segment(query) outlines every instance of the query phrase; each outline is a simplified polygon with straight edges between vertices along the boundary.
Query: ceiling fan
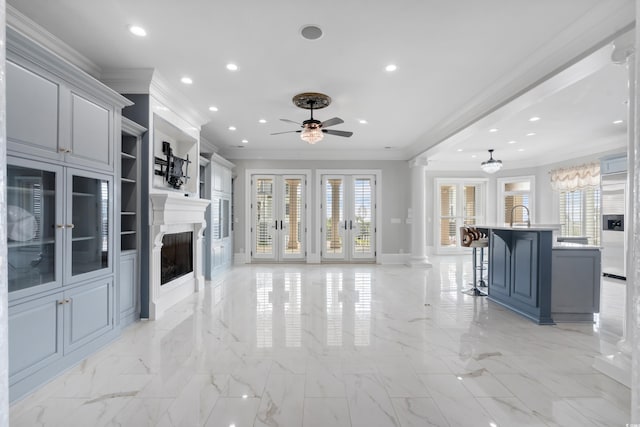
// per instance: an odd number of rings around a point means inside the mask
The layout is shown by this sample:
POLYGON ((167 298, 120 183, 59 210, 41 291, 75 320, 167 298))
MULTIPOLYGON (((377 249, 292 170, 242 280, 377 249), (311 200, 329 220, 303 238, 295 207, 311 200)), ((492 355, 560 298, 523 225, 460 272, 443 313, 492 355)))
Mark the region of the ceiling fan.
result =
POLYGON ((346 137, 351 137, 353 132, 329 129, 325 128, 343 123, 342 119, 335 117, 322 122, 313 118, 313 110, 327 107, 332 102, 329 96, 319 93, 302 93, 294 96, 292 100, 297 107, 310 110, 310 119, 303 121, 302 124, 288 119, 279 119, 282 121, 292 123, 299 125, 302 129, 298 130, 273 133, 270 135, 275 135, 287 133, 301 133, 301 139, 311 144, 321 141, 325 134, 346 137))

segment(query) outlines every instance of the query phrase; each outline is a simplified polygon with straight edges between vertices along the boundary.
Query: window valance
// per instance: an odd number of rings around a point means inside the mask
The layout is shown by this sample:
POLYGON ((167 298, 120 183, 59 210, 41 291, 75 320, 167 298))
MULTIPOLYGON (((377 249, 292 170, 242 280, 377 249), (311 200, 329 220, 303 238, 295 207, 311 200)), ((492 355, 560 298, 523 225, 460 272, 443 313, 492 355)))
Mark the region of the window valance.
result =
POLYGON ((596 162, 573 167, 557 169, 550 171, 550 176, 552 188, 559 191, 573 191, 590 187, 595 187, 600 185, 600 164, 596 162))

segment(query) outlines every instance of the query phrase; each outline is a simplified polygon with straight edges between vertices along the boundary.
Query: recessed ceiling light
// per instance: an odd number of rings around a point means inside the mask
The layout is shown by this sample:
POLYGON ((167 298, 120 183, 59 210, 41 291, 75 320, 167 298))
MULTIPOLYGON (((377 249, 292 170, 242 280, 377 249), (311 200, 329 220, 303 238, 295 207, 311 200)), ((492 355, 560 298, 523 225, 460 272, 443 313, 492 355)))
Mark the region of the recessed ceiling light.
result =
POLYGON ((244 144, 247 144, 249 141, 247 139, 243 139, 241 142, 244 144))
POLYGON ((265 119, 259 119, 259 120, 258 122, 262 124, 267 123, 267 120, 265 119))
POLYGON ((232 63, 228 63, 226 66, 226 68, 230 71, 236 71, 238 70, 238 66, 236 64, 232 63))
POLYGON ((541 119, 540 118, 540 117, 535 116, 533 117, 532 117, 528 120, 531 122, 535 122, 541 119))
POLYGON ((622 124, 623 122, 623 120, 617 120, 613 121, 613 124, 622 124))
POLYGON ((129 31, 133 34, 139 37, 145 37, 147 34, 145 29, 139 26, 134 25, 130 25, 132 26, 129 26, 129 31))
POLYGON ((464 151, 463 150, 462 148, 459 148, 455 151, 460 152, 464 151))
POLYGON ((510 140, 509 142, 508 140, 508 144, 514 144, 518 142, 514 140, 510 140))
POLYGON ((209 111, 216 112, 218 111, 218 108, 215 106, 210 106, 209 109, 209 111))
POLYGON ((397 70, 397 66, 394 64, 390 64, 386 66, 385 69, 388 72, 392 72, 397 70))
POLYGON ((243 399, 247 399, 248 397, 248 395, 247 394, 243 394, 242 397, 243 399))
POLYGON ((498 129, 496 128, 492 128, 488 130, 490 131, 488 132, 494 133, 498 131, 498 129))
POLYGON ((363 119, 360 119, 359 122, 361 124, 366 124, 368 123, 367 120, 363 119))
POLYGON ((473 158, 476 158, 478 156, 474 154, 470 156, 473 158))
POLYGON ((523 148, 521 148, 516 151, 522 152, 526 150, 523 148))
POLYGON ((229 125, 228 130, 233 131, 237 130, 236 129, 236 127, 234 126, 230 126, 229 125))
POLYGON ((537 134, 532 132, 527 134, 525 135, 527 136, 534 136, 537 134))
POLYGON ((182 83, 187 84, 189 85, 193 83, 193 81, 190 77, 184 76, 186 77, 182 77, 181 80, 182 83))

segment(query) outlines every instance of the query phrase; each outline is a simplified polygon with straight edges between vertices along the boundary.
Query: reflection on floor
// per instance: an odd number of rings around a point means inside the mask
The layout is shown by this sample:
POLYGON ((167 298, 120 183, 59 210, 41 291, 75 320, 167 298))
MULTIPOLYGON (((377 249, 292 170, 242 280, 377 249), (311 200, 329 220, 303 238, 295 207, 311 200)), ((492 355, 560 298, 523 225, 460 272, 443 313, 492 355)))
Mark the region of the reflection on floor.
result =
MULTIPOLYGON (((599 353, 599 324, 561 324, 557 326, 539 326, 483 298, 464 295, 472 271, 467 257, 433 257, 433 269, 367 265, 258 265, 234 267, 221 281, 175 306, 159 321, 138 323, 124 331, 120 339, 11 408, 11 426, 98 426, 107 425, 142 426, 332 426, 567 426, 624 425, 629 422, 630 390, 592 369, 593 357, 599 353)), ((602 313, 608 322, 622 321, 602 313)))

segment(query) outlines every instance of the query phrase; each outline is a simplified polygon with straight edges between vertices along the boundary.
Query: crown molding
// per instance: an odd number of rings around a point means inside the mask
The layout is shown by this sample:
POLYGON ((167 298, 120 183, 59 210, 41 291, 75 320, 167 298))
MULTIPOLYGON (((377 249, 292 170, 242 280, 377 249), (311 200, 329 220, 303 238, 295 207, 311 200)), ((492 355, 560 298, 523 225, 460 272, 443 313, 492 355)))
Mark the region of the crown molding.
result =
POLYGON ((162 76, 156 69, 150 68, 140 68, 118 69, 111 68, 103 70, 101 74, 101 80, 107 85, 120 93, 137 94, 148 94, 152 96, 161 104, 170 110, 190 124, 199 128, 208 122, 209 118, 194 108, 188 99, 174 89, 162 76))
POLYGON ((247 148, 240 148, 228 147, 222 149, 220 154, 228 159, 249 160, 263 159, 268 160, 361 160, 366 161, 377 160, 386 161, 407 160, 402 151, 398 150, 320 150, 311 149, 303 150, 262 150, 247 148))
POLYGON ((99 78, 101 71, 100 67, 67 44, 14 8, 10 5, 6 3, 6 26, 12 28, 34 42, 51 51, 95 78, 99 78))
POLYGON ((102 83, 78 67, 42 45, 34 42, 26 35, 11 27, 6 27, 6 58, 18 64, 23 63, 33 64, 72 86, 92 95, 103 99, 120 108, 133 104, 132 102, 112 89, 102 83))
POLYGON ((473 124, 487 115, 502 107, 556 74, 587 56, 619 36, 633 29, 635 22, 635 2, 630 0, 613 4, 609 2, 601 2, 563 31, 554 39, 539 49, 507 74, 502 76, 480 93, 473 96, 462 107, 422 135, 404 151, 408 159, 426 151, 473 124))
POLYGON ((218 147, 207 139, 201 136, 200 139, 200 153, 207 152, 212 154, 219 153, 220 151, 219 147, 218 147))

